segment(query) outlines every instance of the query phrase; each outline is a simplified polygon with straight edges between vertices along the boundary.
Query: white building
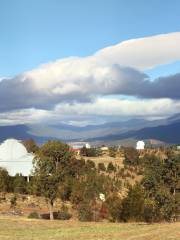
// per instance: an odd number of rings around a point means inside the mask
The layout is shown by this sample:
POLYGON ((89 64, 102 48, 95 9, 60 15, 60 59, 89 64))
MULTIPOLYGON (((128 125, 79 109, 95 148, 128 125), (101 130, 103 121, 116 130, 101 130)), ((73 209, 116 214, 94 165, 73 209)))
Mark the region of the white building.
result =
POLYGON ((88 150, 89 149, 91 148, 91 145, 88 143, 86 143, 85 146, 88 150))
POLYGON ((23 144, 19 141, 15 139, 8 139, 1 144, 0 145, 0 167, 6 168, 9 173, 11 176, 15 176, 17 174, 15 173, 20 173, 24 176, 30 176, 33 167, 33 163, 32 162, 34 157, 33 154, 27 152, 27 151, 23 144))
POLYGON ((138 141, 136 144, 136 149, 139 150, 144 150, 145 145, 144 141, 138 141))
POLYGON ((102 152, 103 151, 108 151, 110 149, 106 146, 104 146, 100 148, 102 152))
POLYGON ((87 142, 70 142, 72 143, 68 143, 71 148, 74 149, 80 149, 84 147, 89 148, 87 149, 91 148, 91 145, 87 142))

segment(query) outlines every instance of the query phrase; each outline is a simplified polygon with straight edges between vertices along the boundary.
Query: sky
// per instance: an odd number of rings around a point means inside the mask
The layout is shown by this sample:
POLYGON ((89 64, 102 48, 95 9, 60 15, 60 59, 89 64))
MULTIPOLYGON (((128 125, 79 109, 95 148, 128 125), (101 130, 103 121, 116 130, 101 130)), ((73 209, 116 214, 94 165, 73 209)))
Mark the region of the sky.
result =
POLYGON ((0 125, 27 123, 44 123, 53 124, 59 122, 71 123, 79 125, 84 124, 95 124, 110 121, 117 121, 121 119, 138 117, 153 119, 167 117, 180 112, 180 59, 180 16, 179 12, 180 6, 180 0, 153 0, 149 1, 143 0, 38 0, 0 0, 0 125))

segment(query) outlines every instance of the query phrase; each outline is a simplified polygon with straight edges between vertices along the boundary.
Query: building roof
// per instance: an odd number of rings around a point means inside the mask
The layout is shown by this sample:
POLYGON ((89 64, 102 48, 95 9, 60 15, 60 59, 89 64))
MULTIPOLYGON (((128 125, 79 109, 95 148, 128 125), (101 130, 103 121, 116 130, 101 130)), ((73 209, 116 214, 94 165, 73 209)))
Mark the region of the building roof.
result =
POLYGON ((1 144, 0 145, 0 167, 6 168, 11 176, 13 176, 17 174, 15 173, 20 173, 24 176, 28 176, 32 173, 31 172, 33 165, 32 163, 34 156, 33 154, 27 152, 27 151, 23 144, 19 141, 15 139, 8 139, 1 144))

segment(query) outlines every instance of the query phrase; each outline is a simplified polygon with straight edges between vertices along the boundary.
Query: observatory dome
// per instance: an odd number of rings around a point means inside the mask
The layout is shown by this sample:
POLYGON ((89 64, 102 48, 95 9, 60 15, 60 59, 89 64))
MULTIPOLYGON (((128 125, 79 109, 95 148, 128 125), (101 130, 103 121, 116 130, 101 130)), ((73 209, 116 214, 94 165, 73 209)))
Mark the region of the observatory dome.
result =
POLYGON ((31 172, 32 168, 32 162, 34 157, 33 154, 28 153, 26 149, 23 144, 19 141, 15 139, 9 139, 5 141, 0 145, 0 167, 6 168, 11 176, 13 176, 17 173, 21 173, 24 176, 29 176, 31 172))
POLYGON ((136 149, 139 150, 143 150, 145 146, 145 145, 144 141, 138 141, 136 144, 136 149))

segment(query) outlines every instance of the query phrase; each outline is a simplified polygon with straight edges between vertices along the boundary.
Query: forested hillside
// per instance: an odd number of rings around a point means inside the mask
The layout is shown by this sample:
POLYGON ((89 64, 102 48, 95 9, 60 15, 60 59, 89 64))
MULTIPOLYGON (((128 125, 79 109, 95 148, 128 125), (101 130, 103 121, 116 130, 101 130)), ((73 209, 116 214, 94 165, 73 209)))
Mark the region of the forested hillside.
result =
POLYGON ((18 174, 14 177, 9 176, 8 172, 4 169, 0 168, 0 191, 1 195, 0 210, 7 212, 19 209, 27 213, 33 210, 29 217, 41 218, 45 216, 48 218, 68 219, 73 218, 83 221, 100 221, 104 219, 111 221, 121 221, 125 222, 130 221, 144 221, 148 222, 175 221, 179 218, 180 188, 180 154, 176 149, 170 148, 158 150, 152 149, 144 151, 138 151, 133 148, 109 148, 110 161, 104 164, 102 160, 98 162, 93 159, 103 159, 103 154, 99 149, 82 150, 78 159, 67 144, 57 141, 50 141, 38 148, 33 145, 35 156, 33 173, 30 182, 27 182, 24 177, 18 174), (31 208, 20 200, 22 195, 27 199, 29 195, 35 201, 31 203, 31 208), (43 209, 41 202, 44 201, 43 209), (90 160, 91 156, 94 161, 90 160), (47 206, 49 210, 47 214, 47 206))

